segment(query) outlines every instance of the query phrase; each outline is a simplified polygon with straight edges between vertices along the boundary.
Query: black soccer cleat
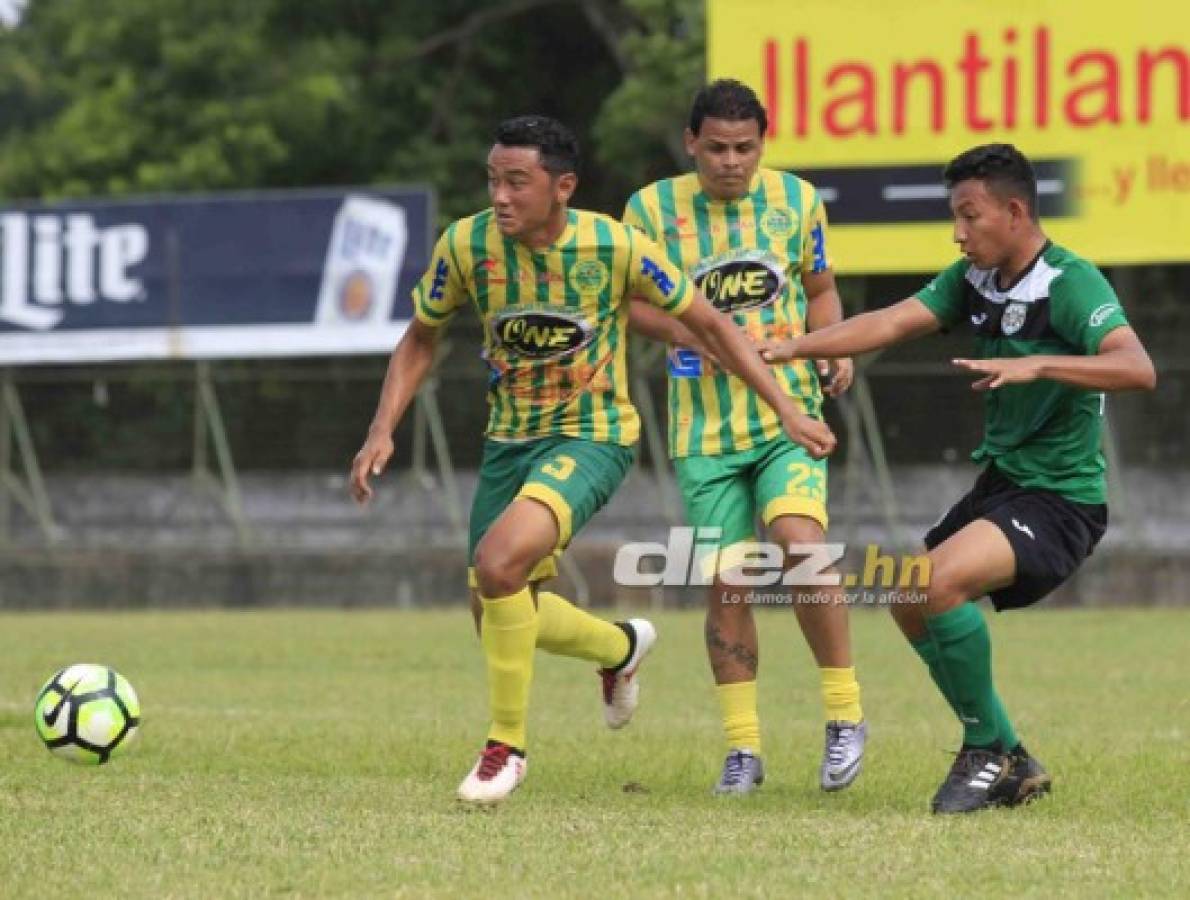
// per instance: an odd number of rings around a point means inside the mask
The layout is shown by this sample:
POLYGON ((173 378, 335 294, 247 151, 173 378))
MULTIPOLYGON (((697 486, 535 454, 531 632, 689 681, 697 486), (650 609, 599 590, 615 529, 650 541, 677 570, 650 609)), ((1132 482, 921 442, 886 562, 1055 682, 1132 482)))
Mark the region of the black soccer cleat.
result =
POLYGON ((1052 779, 1038 760, 1029 755, 1023 745, 1018 744, 1008 755, 1009 763, 1008 775, 991 791, 993 801, 998 805, 1013 806, 1023 805, 1038 799, 1051 791, 1052 779))
POLYGON ((997 749, 965 747, 959 751, 947 777, 936 793, 931 804, 932 811, 937 814, 967 813, 999 805, 998 795, 1002 784, 1008 779, 1013 763, 1012 758, 997 749))

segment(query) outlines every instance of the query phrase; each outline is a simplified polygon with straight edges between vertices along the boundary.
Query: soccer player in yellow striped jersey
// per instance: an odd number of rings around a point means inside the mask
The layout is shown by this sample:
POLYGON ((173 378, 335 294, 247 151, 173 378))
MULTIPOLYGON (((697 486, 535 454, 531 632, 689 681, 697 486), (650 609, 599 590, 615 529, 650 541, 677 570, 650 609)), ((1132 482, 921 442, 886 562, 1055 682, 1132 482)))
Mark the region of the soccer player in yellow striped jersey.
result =
MULTIPOLYGON (((736 602, 742 590, 731 583, 747 544, 756 540, 757 517, 780 548, 825 541, 827 465, 785 437, 771 413, 744 382, 723 370, 697 337, 641 302, 633 302, 632 328, 671 345, 669 373, 669 441, 689 523, 698 530, 700 547, 716 541, 703 575, 715 576, 709 590, 705 639, 722 711, 727 753, 716 794, 750 794, 764 778, 756 688, 759 648, 751 604, 736 602)), ((841 310, 827 249, 827 222, 821 198, 811 184, 789 173, 759 167, 768 117, 752 90, 735 80, 719 80, 701 89, 692 106, 685 142, 696 171, 648 185, 630 197, 623 219, 663 246, 671 262, 681 267, 721 311, 755 342, 793 338, 840 321, 841 310)), ((837 588, 830 603, 794 602, 798 621, 819 667, 827 723, 819 785, 826 791, 840 790, 853 782, 862 766, 866 729, 851 655, 846 604, 837 588)), ((798 360, 772 367, 784 392, 810 417, 820 418, 823 392, 815 363, 798 360)), ((826 391, 837 395, 851 383, 851 360, 839 360, 826 391)))
POLYGON ((372 424, 351 469, 350 487, 359 503, 371 498, 370 476, 379 475, 393 454, 392 433, 430 368, 442 328, 463 305, 473 305, 485 325, 484 357, 490 367, 489 396, 491 411, 468 532, 474 607, 487 665, 490 720, 486 746, 457 791, 461 801, 486 804, 503 800, 520 784, 526 771, 526 714, 535 648, 598 663, 606 721, 614 729, 627 724, 638 702, 637 669, 657 637, 653 626, 642 618, 614 624, 594 617, 538 585, 555 571, 554 558, 615 491, 632 462, 639 424, 626 390, 625 358, 629 296, 639 296, 666 316, 675 316, 772 407, 784 431, 819 456, 829 453, 835 440, 826 426, 801 412, 782 389, 749 342, 645 236, 609 217, 567 208, 577 181, 578 145, 563 124, 541 116, 522 116, 501 123, 486 164, 492 207, 452 224, 437 243, 427 272, 413 292, 415 317, 393 353, 372 424))

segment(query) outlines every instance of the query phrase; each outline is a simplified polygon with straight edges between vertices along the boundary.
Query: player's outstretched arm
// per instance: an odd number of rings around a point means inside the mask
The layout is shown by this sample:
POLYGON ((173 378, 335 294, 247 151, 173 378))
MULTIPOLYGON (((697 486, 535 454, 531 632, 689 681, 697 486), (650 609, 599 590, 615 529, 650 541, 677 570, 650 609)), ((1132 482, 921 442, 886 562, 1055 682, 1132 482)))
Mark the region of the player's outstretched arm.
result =
POLYGON ((441 329, 429 326, 414 318, 392 353, 375 413, 363 445, 353 460, 349 486, 354 499, 361 504, 371 499, 373 492, 368 477, 380 475, 390 460, 394 449, 392 434, 417 392, 432 366, 441 329))
POLYGON ((881 348, 938 330, 941 325, 933 313, 915 296, 883 309, 860 314, 839 323, 791 340, 768 340, 759 345, 761 356, 769 362, 782 362, 795 359, 847 357, 881 348))
POLYGON ((725 368, 745 381, 776 413, 790 439, 804 447, 816 458, 823 458, 832 452, 836 443, 835 437, 827 425, 802 413, 779 385, 756 351, 755 347, 746 334, 735 325, 731 318, 715 309, 700 293, 695 300, 680 316, 681 322, 699 339, 705 343, 725 368))
POLYGON ((1132 327, 1122 326, 1113 330, 1104 337, 1096 354, 1088 356, 1059 356, 1041 355, 1010 359, 954 359, 955 366, 983 375, 971 385, 976 390, 995 389, 1007 384, 1023 383, 1039 379, 1047 379, 1090 390, 1107 391, 1136 390, 1153 390, 1156 385, 1156 372, 1150 357, 1132 327))

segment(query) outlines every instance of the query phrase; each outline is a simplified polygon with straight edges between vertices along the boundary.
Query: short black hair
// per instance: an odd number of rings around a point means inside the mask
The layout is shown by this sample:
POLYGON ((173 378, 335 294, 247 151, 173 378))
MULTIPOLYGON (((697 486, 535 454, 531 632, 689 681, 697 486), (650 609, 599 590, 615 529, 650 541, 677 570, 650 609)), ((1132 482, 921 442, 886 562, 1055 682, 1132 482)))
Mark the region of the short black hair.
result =
POLYGON ((725 78, 716 80, 702 87, 695 96, 690 110, 689 129, 696 137, 705 118, 709 117, 733 121, 743 121, 754 119, 758 122, 760 136, 764 138, 768 123, 766 110, 752 89, 738 80, 725 78))
POLYGON ((999 143, 976 146, 958 155, 948 163, 943 172, 947 188, 951 189, 960 182, 971 179, 982 180, 990 190, 1002 196, 1016 197, 1024 201, 1033 220, 1038 218, 1038 199, 1036 175, 1030 162, 1016 147, 1010 144, 999 143))
POLYGON ((536 147, 539 151, 542 165, 550 174, 555 176, 567 173, 577 173, 580 157, 579 144, 573 132, 558 120, 542 115, 523 115, 504 120, 497 126, 495 140, 501 145, 515 147, 536 147))

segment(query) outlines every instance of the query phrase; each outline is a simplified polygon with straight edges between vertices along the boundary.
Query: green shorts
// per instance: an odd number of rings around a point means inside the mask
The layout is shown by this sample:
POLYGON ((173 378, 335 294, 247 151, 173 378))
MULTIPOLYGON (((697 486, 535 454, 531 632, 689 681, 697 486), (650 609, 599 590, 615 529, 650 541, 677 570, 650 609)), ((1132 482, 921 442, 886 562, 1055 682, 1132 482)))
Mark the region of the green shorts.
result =
MULTIPOLYGON (((783 435, 746 451, 726 454, 693 456, 676 459, 675 466, 688 524, 696 528, 721 528, 721 536, 717 545, 720 571, 738 565, 742 558, 732 547, 756 540, 756 522, 758 515, 766 526, 782 515, 804 516, 818 522, 825 533, 828 523, 826 508, 827 490, 827 460, 816 460, 803 448, 783 435)), ((714 546, 716 542, 699 537, 699 545, 714 546)))
POLYGON ((476 586, 473 564, 476 547, 492 525, 517 498, 526 497, 539 501, 553 512, 559 528, 558 545, 550 556, 542 560, 530 575, 531 582, 557 574, 556 560, 571 538, 612 496, 626 475, 634 460, 633 448, 563 436, 521 442, 485 441, 479 479, 470 514, 468 555, 470 584, 476 586))

